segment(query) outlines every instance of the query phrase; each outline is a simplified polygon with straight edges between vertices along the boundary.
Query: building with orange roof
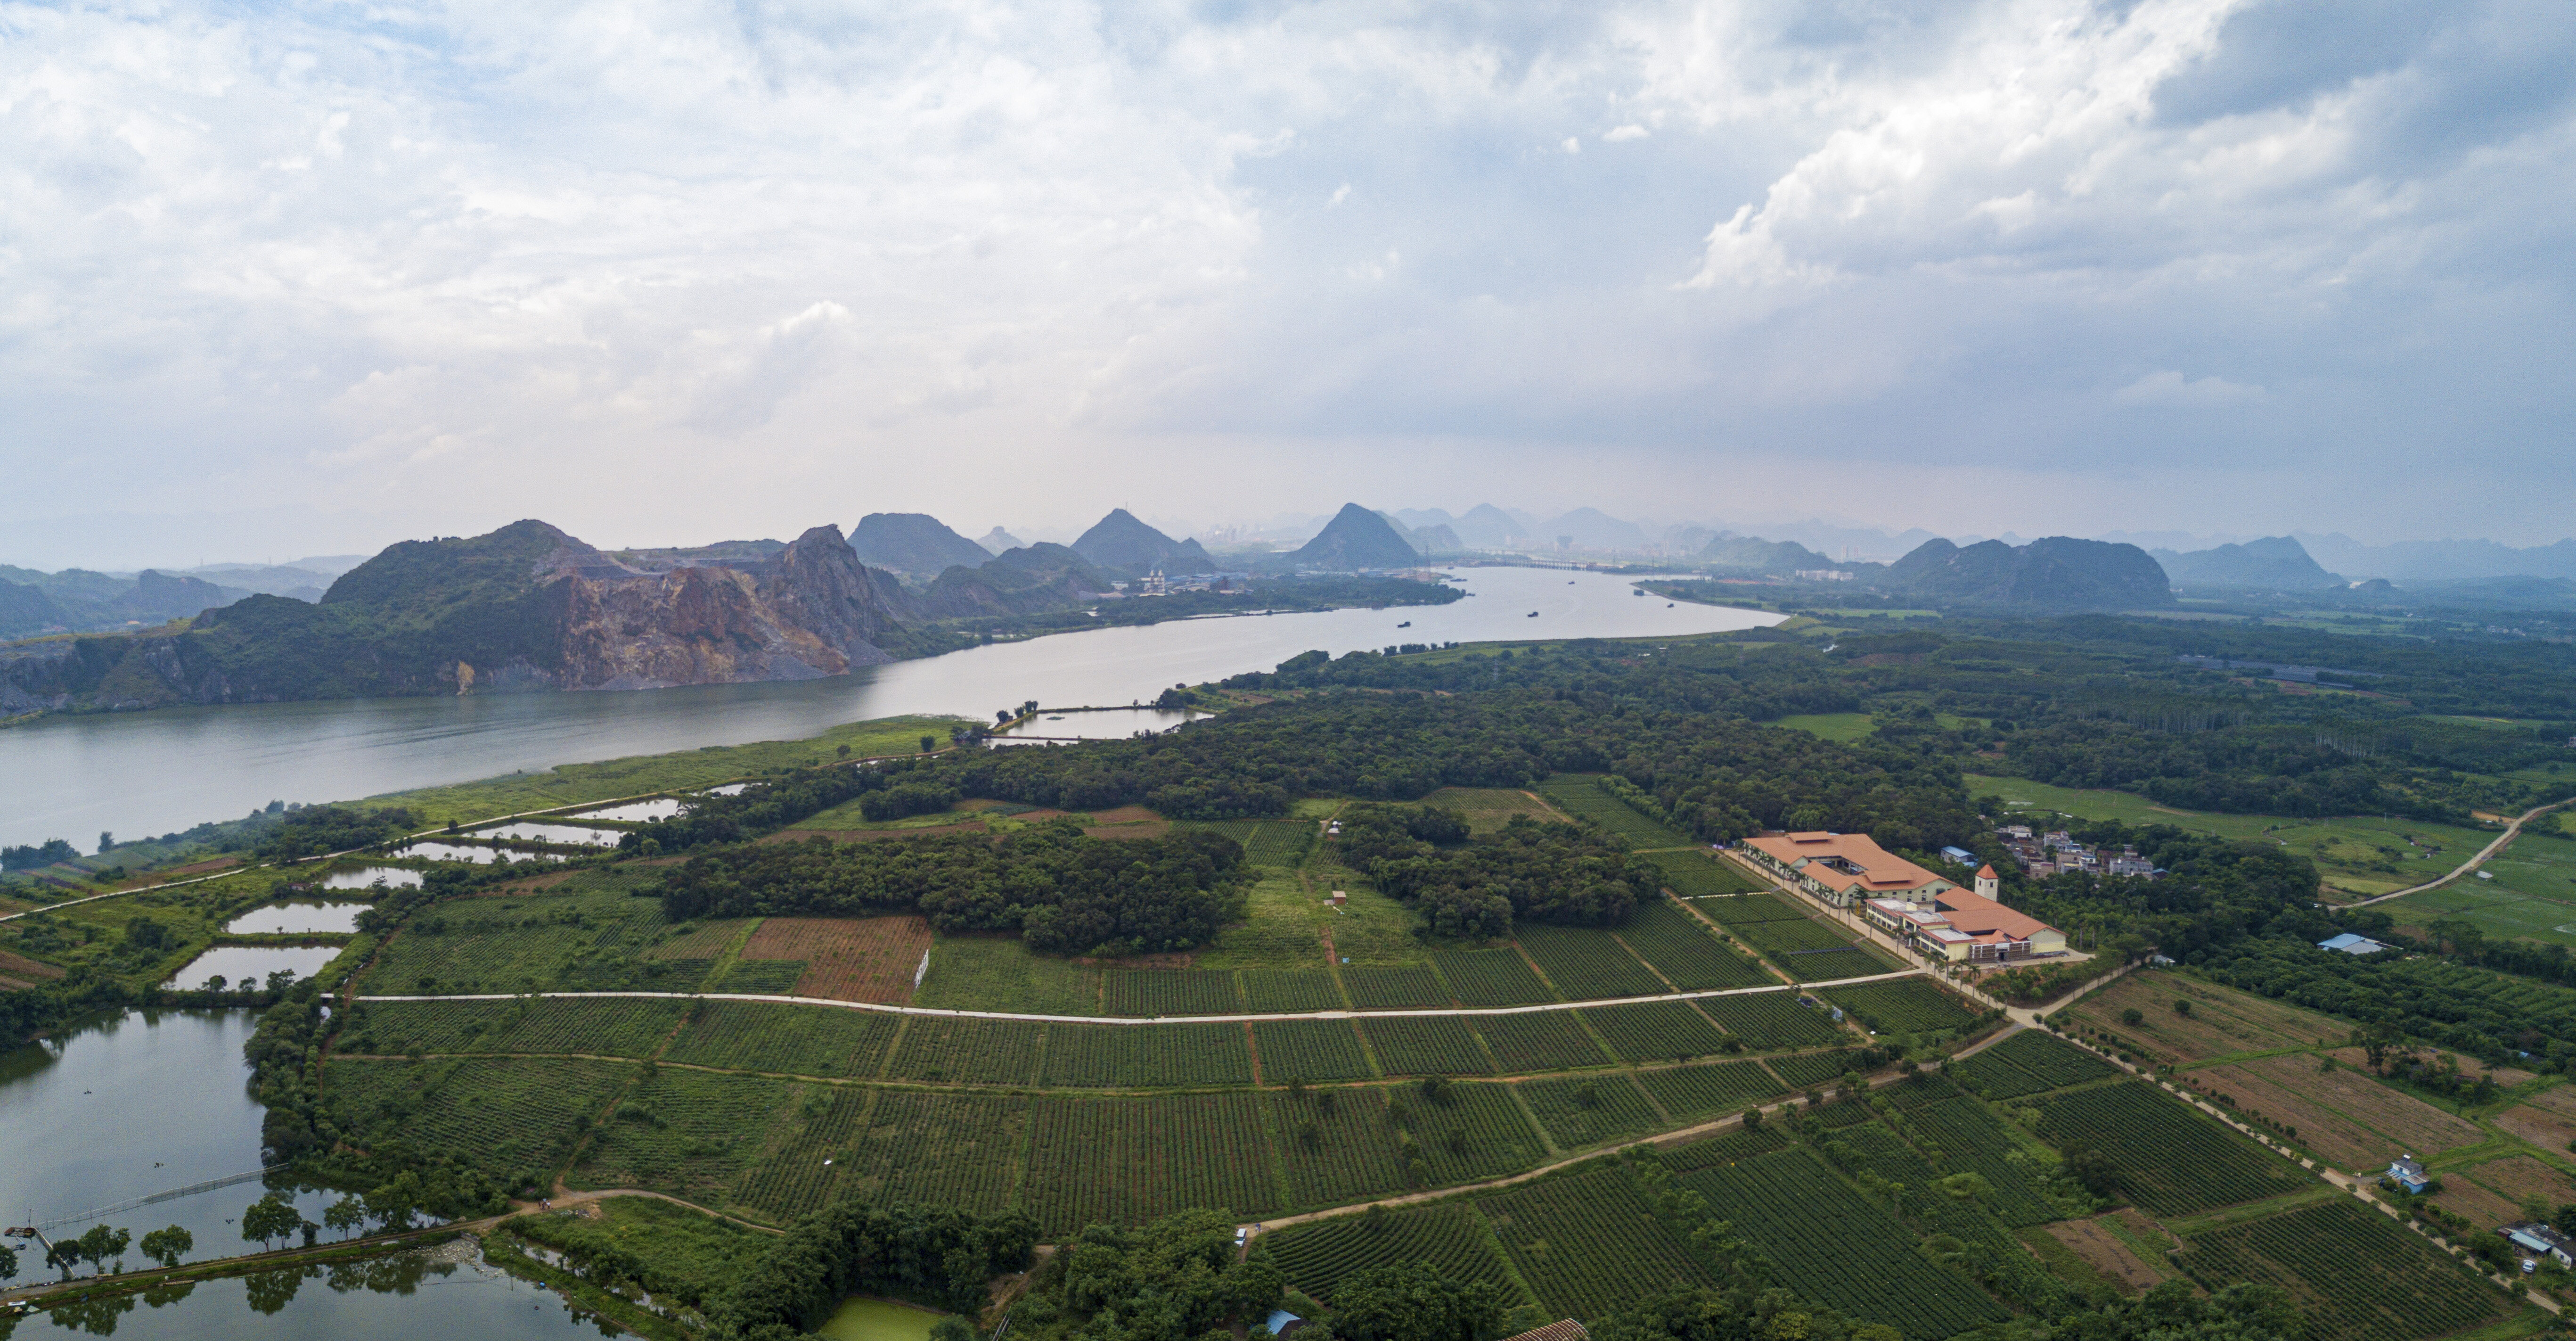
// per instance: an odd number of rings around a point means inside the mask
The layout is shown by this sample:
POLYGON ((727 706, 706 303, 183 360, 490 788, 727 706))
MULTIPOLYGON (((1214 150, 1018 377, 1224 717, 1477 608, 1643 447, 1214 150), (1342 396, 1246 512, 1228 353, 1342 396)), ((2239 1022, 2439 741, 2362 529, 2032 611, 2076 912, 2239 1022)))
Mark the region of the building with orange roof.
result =
POLYGON ((1744 840, 1741 850, 1755 862, 1811 895, 1841 909, 1873 897, 1911 896, 1940 889, 1957 888, 1953 883, 1881 848, 1868 835, 1815 832, 1766 833, 1744 840))
POLYGON ((1746 839, 1740 849, 1756 864, 1780 876, 1805 893, 1838 908, 1855 909, 1874 926, 1899 937, 1929 957, 1946 961, 1996 963, 2065 953, 2064 933, 1999 901, 1999 878, 1990 863, 1977 872, 1973 891, 1885 851, 1866 835, 1819 832, 1770 833, 1746 839))

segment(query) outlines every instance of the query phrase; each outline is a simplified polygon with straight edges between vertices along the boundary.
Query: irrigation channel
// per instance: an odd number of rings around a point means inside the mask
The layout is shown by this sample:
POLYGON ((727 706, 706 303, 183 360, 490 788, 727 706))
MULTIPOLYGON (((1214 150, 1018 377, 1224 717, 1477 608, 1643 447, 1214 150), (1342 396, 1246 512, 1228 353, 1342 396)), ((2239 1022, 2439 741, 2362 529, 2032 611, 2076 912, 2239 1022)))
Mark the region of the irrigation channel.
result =
POLYGON ((1309 648, 1337 653, 1413 643, 1684 635, 1770 626, 1782 617, 1755 611, 1667 602, 1639 594, 1631 577, 1555 569, 1493 567, 1454 570, 1468 597, 1447 605, 1178 620, 1149 626, 1093 630, 1006 643, 802 682, 700 686, 641 692, 545 693, 238 705, 49 717, 0 731, 0 844, 37 843, 56 836, 162 833, 243 814, 274 799, 309 802, 345 799, 617 757, 811 736, 840 723, 908 714, 949 715, 989 721, 996 708, 1034 698, 1051 705, 1150 702, 1168 686, 1268 668, 1309 648))

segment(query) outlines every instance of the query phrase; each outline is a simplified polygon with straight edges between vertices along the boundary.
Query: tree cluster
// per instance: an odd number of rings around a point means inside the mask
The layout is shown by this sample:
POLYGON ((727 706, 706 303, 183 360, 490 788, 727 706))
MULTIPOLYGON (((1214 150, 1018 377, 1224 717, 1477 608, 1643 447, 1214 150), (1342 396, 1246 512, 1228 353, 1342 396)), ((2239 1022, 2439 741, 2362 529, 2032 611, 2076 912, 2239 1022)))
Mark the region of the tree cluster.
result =
POLYGON ((919 911, 943 932, 1018 930, 1032 949, 1050 953, 1142 953, 1186 950, 1209 941, 1227 921, 1240 915, 1242 847, 1227 837, 1203 831, 1178 832, 1160 839, 1105 840, 1085 838, 1077 821, 1065 820, 1026 829, 997 841, 972 833, 836 845, 824 839, 732 848, 703 853, 666 871, 655 890, 669 919, 919 911))
POLYGON ((972 1315, 984 1308, 990 1276, 1027 1268, 1037 1239, 1035 1223, 1022 1211, 1008 1211, 980 1217, 955 1207, 912 1204, 868 1205, 841 1203, 806 1216, 776 1240, 711 1311, 720 1335, 740 1341, 790 1341, 816 1330, 844 1300, 855 1294, 890 1295, 972 1315))
POLYGON ((1344 862, 1368 876, 1380 890, 1415 905, 1426 919, 1426 931, 1436 936, 1483 939, 1509 936, 1516 919, 1579 926, 1615 926, 1625 923, 1639 903, 1657 898, 1659 878, 1596 830, 1576 825, 1537 822, 1519 815, 1495 838, 1469 841, 1464 817, 1432 807, 1368 806, 1345 811, 1340 846, 1344 862))
POLYGON ((293 811, 255 847, 255 856, 264 861, 283 862, 373 846, 418 830, 423 824, 416 812, 403 808, 367 809, 326 804, 293 811))

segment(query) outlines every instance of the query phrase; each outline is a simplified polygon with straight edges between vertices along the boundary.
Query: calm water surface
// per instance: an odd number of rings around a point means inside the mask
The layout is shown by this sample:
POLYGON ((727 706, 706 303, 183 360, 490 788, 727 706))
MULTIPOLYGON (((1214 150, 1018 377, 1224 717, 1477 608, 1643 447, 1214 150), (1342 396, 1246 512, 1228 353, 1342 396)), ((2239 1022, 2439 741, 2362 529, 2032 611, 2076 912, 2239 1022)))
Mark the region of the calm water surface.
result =
POLYGON ((281 970, 292 970, 298 978, 311 976, 340 953, 338 946, 216 946, 204 952, 174 975, 166 985, 184 989, 204 988, 212 976, 221 975, 234 985, 246 980, 264 981, 269 974, 281 970))
POLYGON ((331 1266, 274 1271, 178 1287, 30 1317, 19 1323, 14 1339, 81 1335, 197 1341, 346 1341, 357 1338, 411 1341, 518 1341, 622 1334, 568 1310, 558 1296, 507 1275, 451 1247, 331 1266))
POLYGON ((0 732, 0 842, 16 844, 99 833, 158 833, 243 814, 274 799, 317 801, 352 798, 579 762, 713 745, 808 737, 838 723, 909 713, 948 714, 990 721, 995 709, 1030 699, 1066 706, 1149 702, 1165 687, 1270 667, 1309 648, 1337 653, 1414 642, 1680 635, 1764 626, 1778 616, 1638 597, 1628 578, 1541 569, 1458 569, 1470 597, 1450 605, 1197 620, 1073 633, 872 668, 851 675, 794 683, 690 687, 650 692, 505 695, 232 706, 46 719, 0 732))
POLYGON ((422 883, 423 873, 417 870, 395 867, 365 867, 353 870, 335 872, 323 881, 321 888, 335 890, 366 890, 380 883, 389 888, 419 887, 422 883))
POLYGON ((343 933, 355 932, 358 915, 373 905, 353 900, 291 900, 260 906, 242 914, 224 927, 225 932, 238 935, 265 934, 343 933))

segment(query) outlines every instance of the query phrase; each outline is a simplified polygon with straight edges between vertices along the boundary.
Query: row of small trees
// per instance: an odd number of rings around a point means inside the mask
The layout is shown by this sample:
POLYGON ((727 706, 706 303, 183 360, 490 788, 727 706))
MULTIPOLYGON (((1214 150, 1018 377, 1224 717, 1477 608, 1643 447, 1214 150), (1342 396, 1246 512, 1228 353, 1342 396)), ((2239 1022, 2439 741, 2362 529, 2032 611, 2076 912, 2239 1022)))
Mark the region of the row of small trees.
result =
MULTIPOLYGON (((271 1191, 246 1208, 239 1220, 243 1239, 269 1249, 299 1236, 311 1247, 322 1229, 329 1228, 345 1239, 373 1224, 386 1231, 410 1229, 420 1209, 420 1186, 416 1175, 407 1173, 392 1182, 359 1196, 343 1196, 325 1208, 319 1224, 305 1218, 288 1193, 271 1191)), ((85 1263, 97 1274, 113 1261, 121 1273, 123 1254, 135 1243, 130 1230, 97 1223, 77 1237, 52 1241, 44 1261, 69 1279, 74 1268, 85 1263)), ((174 1225, 144 1233, 138 1247, 143 1258, 173 1269, 197 1247, 191 1230, 174 1225)), ((0 1244, 0 1280, 14 1279, 22 1266, 16 1249, 0 1244)))

